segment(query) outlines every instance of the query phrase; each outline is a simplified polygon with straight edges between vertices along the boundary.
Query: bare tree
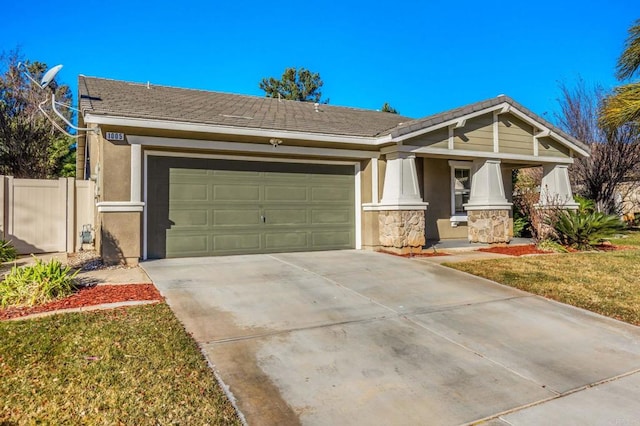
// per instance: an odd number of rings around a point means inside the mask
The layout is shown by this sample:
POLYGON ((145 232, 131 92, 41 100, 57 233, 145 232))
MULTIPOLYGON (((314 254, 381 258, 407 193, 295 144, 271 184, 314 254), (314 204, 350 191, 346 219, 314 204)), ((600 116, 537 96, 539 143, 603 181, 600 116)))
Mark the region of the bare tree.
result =
MULTIPOLYGON (((50 92, 44 91, 30 83, 18 65, 22 61, 31 74, 38 80, 48 67, 44 63, 24 61, 18 50, 5 54, 0 54, 0 174, 11 175, 20 178, 40 178, 55 177, 63 175, 67 176, 75 173, 75 167, 71 167, 75 162, 74 153, 70 148, 73 141, 55 128, 43 115, 37 105, 49 96, 50 92)), ((55 88, 56 98, 66 104, 71 103, 71 92, 68 86, 62 85, 55 88)), ((56 118, 58 125, 63 128, 69 127, 62 121, 56 118)), ((72 117, 68 112, 67 119, 72 117)))
POLYGON ((570 173, 576 193, 594 201, 598 211, 608 213, 619 213, 619 203, 616 196, 624 191, 632 191, 637 187, 640 176, 640 128, 635 123, 627 123, 614 128, 604 128, 599 120, 602 105, 607 94, 600 85, 589 89, 581 79, 575 88, 569 88, 564 84, 560 84, 561 96, 559 100, 561 111, 556 118, 561 128, 572 136, 588 145, 591 149, 591 157, 576 159, 570 173))

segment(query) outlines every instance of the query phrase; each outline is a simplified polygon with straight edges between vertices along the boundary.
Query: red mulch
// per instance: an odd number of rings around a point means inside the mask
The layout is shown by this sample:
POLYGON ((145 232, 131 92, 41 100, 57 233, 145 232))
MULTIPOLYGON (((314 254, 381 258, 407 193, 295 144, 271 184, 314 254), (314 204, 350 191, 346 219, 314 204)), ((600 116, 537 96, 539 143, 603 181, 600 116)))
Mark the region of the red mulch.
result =
POLYGON ((129 284, 125 285, 101 285, 88 288, 82 288, 70 296, 63 299, 57 300, 41 305, 30 307, 0 309, 0 320, 15 318, 38 313, 73 308, 77 308, 109 303, 129 301, 161 301, 163 298, 153 284, 129 284))
MULTIPOLYGON (((539 248, 532 244, 530 245, 506 246, 498 246, 478 249, 478 251, 490 253, 495 253, 515 256, 519 256, 535 254, 550 254, 554 252, 537 249, 539 248)), ((633 247, 619 246, 605 243, 593 247, 597 251, 613 251, 626 250, 633 247)), ((578 250, 568 247, 566 248, 570 252, 578 252, 578 250)))
POLYGON ((551 252, 540 250, 534 245, 532 244, 530 245, 502 246, 498 246, 486 248, 482 248, 478 249, 478 251, 490 253, 494 253, 515 256, 519 256, 535 254, 547 254, 551 252))

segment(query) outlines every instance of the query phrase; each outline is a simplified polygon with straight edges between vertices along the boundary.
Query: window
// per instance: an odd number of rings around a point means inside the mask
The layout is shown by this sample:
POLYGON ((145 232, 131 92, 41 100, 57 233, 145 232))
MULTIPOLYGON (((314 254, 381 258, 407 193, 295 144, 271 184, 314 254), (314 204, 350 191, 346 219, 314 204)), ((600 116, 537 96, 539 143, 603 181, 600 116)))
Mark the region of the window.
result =
POLYGON ((450 160, 449 164, 451 168, 451 218, 452 226, 457 226, 458 222, 467 222, 467 214, 463 205, 469 202, 471 190, 471 170, 472 162, 464 161, 456 161, 450 160))
POLYGON ((453 213, 456 215, 466 215, 463 205, 467 203, 469 200, 471 186, 470 185, 471 181, 470 176, 470 169, 466 168, 454 168, 453 194, 454 198, 454 209, 453 213))

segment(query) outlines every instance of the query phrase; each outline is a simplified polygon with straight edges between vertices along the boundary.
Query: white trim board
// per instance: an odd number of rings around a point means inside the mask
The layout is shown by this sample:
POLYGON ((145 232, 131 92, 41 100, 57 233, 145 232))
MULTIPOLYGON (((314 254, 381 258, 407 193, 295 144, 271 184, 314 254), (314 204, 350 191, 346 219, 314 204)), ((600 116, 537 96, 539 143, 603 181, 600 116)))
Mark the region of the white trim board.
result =
POLYGON ((301 159, 290 159, 274 157, 261 157, 221 155, 198 153, 189 153, 169 152, 153 150, 144 150, 143 191, 144 202, 143 217, 142 254, 142 260, 147 260, 148 224, 148 212, 146 207, 148 200, 148 156, 188 158, 219 159, 241 161, 251 161, 304 164, 318 164, 351 165, 354 167, 354 174, 355 228, 355 249, 362 249, 362 214, 361 207, 362 203, 361 196, 361 173, 360 162, 354 161, 317 160, 301 159))

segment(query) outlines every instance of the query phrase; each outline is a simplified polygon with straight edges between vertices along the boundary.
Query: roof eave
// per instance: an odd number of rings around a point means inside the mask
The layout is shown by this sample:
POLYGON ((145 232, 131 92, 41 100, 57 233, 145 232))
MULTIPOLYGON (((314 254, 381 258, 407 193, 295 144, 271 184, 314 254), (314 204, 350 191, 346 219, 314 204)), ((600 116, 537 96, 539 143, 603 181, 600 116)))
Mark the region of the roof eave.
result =
POLYGON ((258 128, 227 126, 186 122, 152 119, 115 116, 91 112, 85 112, 84 117, 85 123, 129 127, 138 127, 162 130, 226 134, 237 136, 254 136, 272 138, 296 139, 325 142, 347 143, 370 146, 375 146, 392 141, 389 135, 377 137, 373 136, 353 136, 307 132, 258 128))

